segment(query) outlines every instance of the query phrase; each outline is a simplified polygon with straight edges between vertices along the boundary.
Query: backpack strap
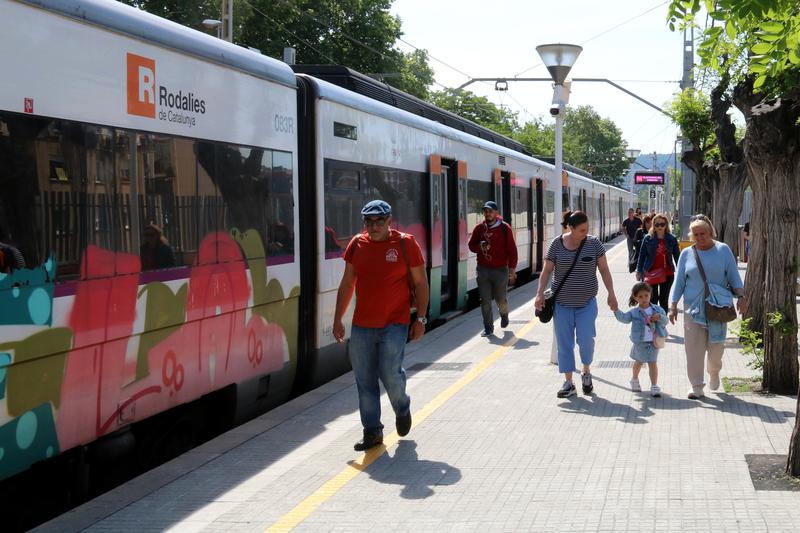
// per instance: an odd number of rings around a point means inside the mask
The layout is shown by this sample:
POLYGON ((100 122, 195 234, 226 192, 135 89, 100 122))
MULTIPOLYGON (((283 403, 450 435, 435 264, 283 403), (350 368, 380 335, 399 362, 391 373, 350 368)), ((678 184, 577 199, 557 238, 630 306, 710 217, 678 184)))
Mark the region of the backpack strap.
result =
POLYGON ((411 302, 412 307, 416 307, 416 303, 415 286, 412 278, 410 261, 408 255, 405 242, 408 234, 400 232, 400 245, 401 251, 405 261, 407 268, 407 282, 410 293, 411 298, 411 302))

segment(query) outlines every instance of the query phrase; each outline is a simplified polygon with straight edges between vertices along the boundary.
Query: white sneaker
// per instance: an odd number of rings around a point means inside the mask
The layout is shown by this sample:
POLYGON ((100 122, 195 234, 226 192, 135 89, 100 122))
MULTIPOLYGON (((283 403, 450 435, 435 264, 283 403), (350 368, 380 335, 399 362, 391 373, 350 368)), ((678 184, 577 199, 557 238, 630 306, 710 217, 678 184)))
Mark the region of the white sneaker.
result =
POLYGON ((710 374, 709 385, 710 389, 715 391, 719 389, 720 385, 720 377, 718 373, 715 375, 710 374))
POLYGON ((636 392, 640 392, 642 391, 640 383, 638 379, 631 379, 630 381, 630 385, 631 391, 636 392))
POLYGON ((688 391, 687 396, 688 399, 698 399, 704 397, 703 384, 698 386, 694 386, 688 391))
POLYGON ((650 391, 651 396, 654 397, 660 397, 661 395, 661 388, 657 385, 652 385, 650 391))

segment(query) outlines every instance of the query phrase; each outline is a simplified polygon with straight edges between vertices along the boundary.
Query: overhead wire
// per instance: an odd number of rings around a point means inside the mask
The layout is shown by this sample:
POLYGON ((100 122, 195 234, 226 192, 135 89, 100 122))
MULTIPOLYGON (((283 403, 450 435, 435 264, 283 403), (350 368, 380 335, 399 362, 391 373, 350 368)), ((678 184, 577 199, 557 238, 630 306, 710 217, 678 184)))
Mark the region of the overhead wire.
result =
MULTIPOLYGON (((669 3, 669 0, 667 0, 656 5, 610 28, 599 33, 580 43, 580 45, 584 45, 608 33, 633 21, 669 3)), ((514 77, 518 77, 523 74, 543 64, 540 62, 514 75, 514 77)))

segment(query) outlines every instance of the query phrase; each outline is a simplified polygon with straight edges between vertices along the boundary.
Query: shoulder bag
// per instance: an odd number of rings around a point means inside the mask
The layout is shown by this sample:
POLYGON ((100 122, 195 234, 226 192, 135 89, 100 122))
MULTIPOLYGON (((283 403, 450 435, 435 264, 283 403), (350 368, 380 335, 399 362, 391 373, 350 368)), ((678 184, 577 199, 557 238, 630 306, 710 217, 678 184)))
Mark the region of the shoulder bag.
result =
MULTIPOLYGON (((561 283, 555 291, 545 291, 545 301, 541 310, 535 310, 535 316, 539 317, 540 322, 545 323, 549 322, 553 316, 556 297, 567 280, 577 262, 586 239, 585 237, 581 242, 576 252, 575 258, 561 283)), ((562 245, 563 247, 563 237, 560 237, 562 245)), ((555 277, 555 270, 553 274, 555 277)))
POLYGON ((732 306, 715 306, 708 301, 710 290, 699 255, 695 246, 692 246, 696 261, 705 286, 704 291, 705 300, 704 300, 706 320, 726 323, 736 319, 737 315, 736 309, 732 306))

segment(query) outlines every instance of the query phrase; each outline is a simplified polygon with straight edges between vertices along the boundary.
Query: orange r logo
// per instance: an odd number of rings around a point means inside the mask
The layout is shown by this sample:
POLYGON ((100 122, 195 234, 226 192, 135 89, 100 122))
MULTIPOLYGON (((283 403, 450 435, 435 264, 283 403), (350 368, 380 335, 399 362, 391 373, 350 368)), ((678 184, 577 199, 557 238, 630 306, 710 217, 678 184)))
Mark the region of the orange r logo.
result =
POLYGON ((155 80, 155 60, 129 53, 127 53, 127 113, 151 118, 155 118, 156 85, 155 80))

